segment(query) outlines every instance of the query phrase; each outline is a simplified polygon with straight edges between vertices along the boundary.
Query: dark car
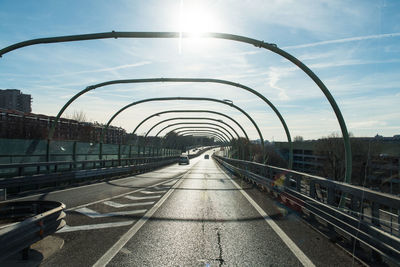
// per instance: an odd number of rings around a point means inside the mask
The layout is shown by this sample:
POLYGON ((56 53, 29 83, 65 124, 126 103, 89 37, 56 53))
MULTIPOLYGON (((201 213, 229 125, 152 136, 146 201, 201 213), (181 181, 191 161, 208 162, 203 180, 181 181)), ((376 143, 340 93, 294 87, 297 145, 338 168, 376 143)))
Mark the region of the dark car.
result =
POLYGON ((181 155, 178 162, 180 164, 178 165, 187 164, 188 166, 189 162, 189 157, 186 155, 181 155))
POLYGON ((205 156, 204 154, 204 159, 209 159, 209 155, 207 153, 205 156))

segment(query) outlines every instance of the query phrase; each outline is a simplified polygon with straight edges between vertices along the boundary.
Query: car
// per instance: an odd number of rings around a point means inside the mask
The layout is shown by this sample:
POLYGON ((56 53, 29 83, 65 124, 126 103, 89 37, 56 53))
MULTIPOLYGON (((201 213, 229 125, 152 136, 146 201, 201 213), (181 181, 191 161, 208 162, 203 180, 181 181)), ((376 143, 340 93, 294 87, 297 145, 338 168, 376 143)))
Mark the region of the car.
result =
POLYGON ((189 158, 187 155, 181 155, 179 158, 179 162, 178 160, 179 165, 186 164, 188 165, 190 163, 189 158))
POLYGON ((209 155, 207 153, 205 156, 204 154, 204 159, 209 159, 209 155))

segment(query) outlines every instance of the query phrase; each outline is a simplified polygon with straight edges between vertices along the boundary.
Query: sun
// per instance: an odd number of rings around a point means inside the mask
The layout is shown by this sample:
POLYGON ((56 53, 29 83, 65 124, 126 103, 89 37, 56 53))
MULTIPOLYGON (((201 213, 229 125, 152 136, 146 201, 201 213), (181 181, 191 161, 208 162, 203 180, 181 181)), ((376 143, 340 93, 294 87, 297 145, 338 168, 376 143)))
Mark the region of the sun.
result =
POLYGON ((192 37, 200 37, 201 33, 214 31, 218 24, 216 20, 214 19, 212 11, 207 9, 206 7, 201 5, 202 1, 195 2, 193 1, 183 2, 185 1, 181 0, 180 4, 179 21, 179 32, 185 32, 189 33, 192 37))

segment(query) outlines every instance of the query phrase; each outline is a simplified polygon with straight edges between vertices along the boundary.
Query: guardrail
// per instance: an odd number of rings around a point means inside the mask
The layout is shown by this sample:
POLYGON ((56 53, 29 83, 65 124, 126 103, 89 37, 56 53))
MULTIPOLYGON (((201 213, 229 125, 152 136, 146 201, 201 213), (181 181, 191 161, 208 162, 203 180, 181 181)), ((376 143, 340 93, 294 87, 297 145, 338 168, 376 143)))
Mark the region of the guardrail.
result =
MULTIPOLYGON (((180 156, 159 156, 157 157, 139 157, 123 159, 96 160, 76 161, 39 162, 33 163, 0 164, 0 189, 9 194, 17 193, 30 190, 37 190, 43 187, 54 187, 66 182, 70 183, 74 183, 92 179, 101 179, 107 177, 117 176, 140 173, 156 169, 177 162, 180 156)), ((199 155, 211 148, 206 148, 199 151, 195 154, 190 155, 191 158, 199 155)))
POLYGON ((62 183, 69 182, 73 183, 95 178, 97 179, 106 177, 140 173, 155 169, 163 166, 177 162, 179 156, 173 156, 169 157, 148 157, 114 160, 73 161, 71 162, 43 162, 33 163, 11 164, 1 164, 0 168, 3 172, 0 179, 0 189, 7 189, 7 194, 17 193, 29 190, 37 190, 44 186, 57 186, 62 183))
POLYGON ((291 208, 319 218, 327 223, 329 227, 333 227, 336 231, 347 235, 352 241, 356 240, 372 250, 372 260, 377 260, 380 255, 395 262, 400 263, 400 228, 400 198, 395 196, 370 190, 362 187, 343 183, 295 171, 257 163, 214 156, 218 163, 232 173, 264 187, 291 208), (347 197, 344 209, 338 207, 341 195, 346 193, 347 197))
POLYGON ((65 215, 64 211, 65 207, 63 203, 52 201, 22 201, 18 202, 10 202, 0 203, 0 223, 5 225, 0 226, 0 262, 12 255, 21 251, 23 252, 23 258, 27 259, 30 246, 45 237, 54 233, 58 230, 65 226, 65 215))

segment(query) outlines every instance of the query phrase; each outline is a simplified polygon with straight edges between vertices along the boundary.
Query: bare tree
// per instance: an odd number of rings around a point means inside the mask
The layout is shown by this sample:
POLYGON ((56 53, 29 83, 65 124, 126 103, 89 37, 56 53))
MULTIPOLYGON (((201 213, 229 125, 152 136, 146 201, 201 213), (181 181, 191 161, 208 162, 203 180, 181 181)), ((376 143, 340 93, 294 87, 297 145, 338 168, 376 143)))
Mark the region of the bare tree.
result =
POLYGON ((85 112, 82 110, 79 111, 75 110, 74 110, 72 114, 73 115, 66 113, 68 114, 65 114, 64 118, 74 120, 80 122, 87 122, 89 121, 87 117, 85 112))
POLYGON ((293 140, 295 142, 300 142, 304 141, 303 137, 301 136, 295 136, 293 140))

